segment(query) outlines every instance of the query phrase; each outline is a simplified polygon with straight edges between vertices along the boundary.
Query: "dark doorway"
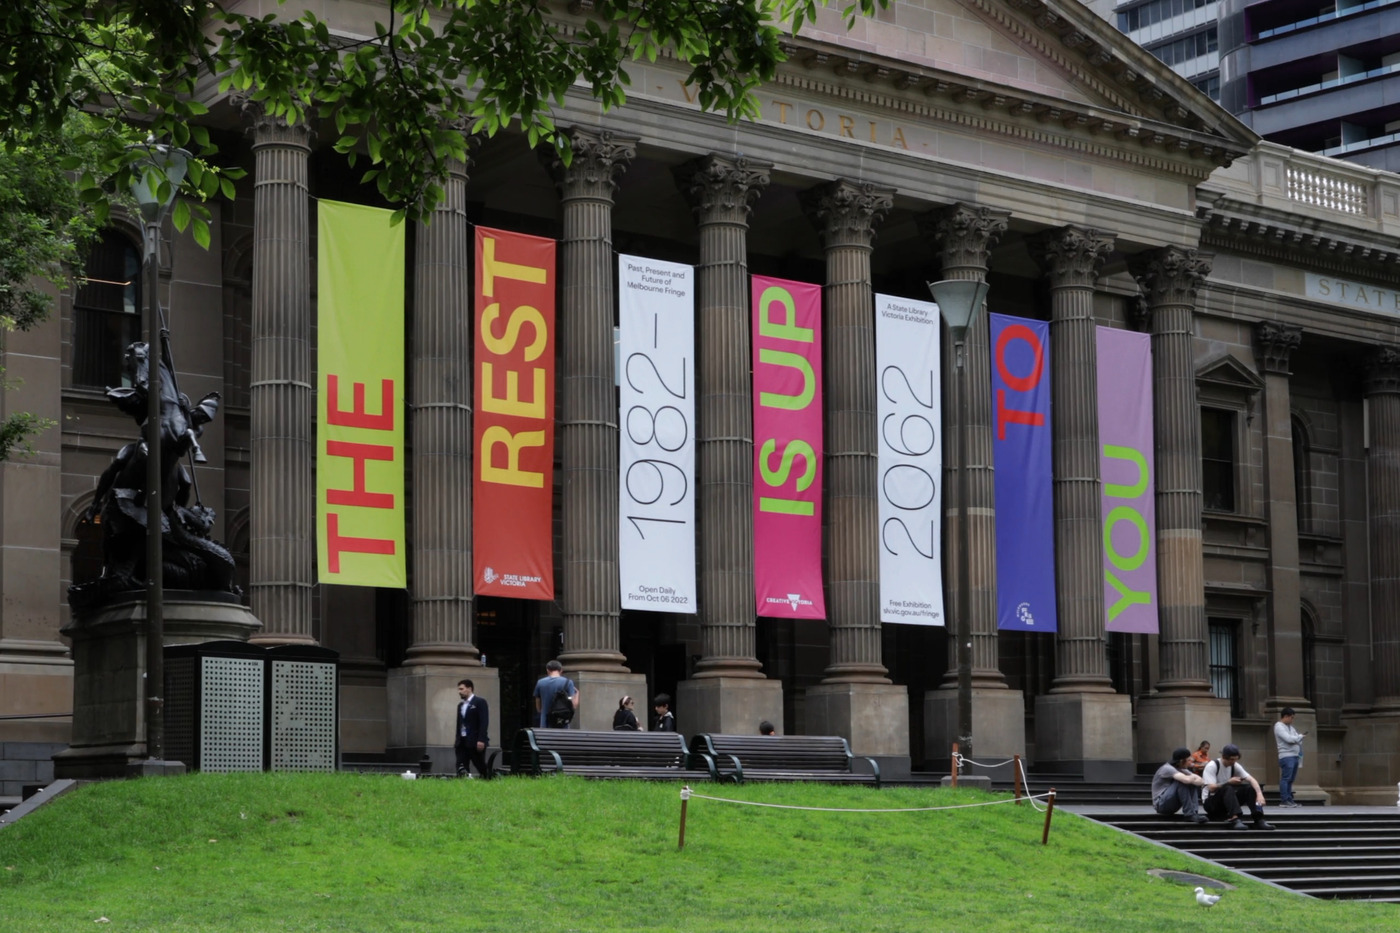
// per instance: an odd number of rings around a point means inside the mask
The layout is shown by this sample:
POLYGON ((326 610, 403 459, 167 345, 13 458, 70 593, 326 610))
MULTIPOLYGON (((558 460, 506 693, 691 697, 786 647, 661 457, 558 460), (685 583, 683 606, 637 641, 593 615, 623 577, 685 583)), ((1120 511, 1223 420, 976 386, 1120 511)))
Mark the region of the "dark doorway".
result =
POLYGON ((474 603, 476 620, 476 644, 482 655, 486 666, 497 668, 500 680, 500 697, 496 714, 498 724, 495 741, 503 745, 521 728, 529 724, 533 707, 533 688, 536 678, 530 664, 531 635, 534 630, 536 609, 533 602, 497 597, 477 596, 474 603))

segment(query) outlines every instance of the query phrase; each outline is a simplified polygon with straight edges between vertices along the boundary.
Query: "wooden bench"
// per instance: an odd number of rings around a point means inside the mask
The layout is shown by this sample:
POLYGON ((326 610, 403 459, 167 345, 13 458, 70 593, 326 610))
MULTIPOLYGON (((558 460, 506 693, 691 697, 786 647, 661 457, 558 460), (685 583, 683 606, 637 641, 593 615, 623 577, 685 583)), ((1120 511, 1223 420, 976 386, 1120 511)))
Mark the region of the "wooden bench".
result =
POLYGON ((701 734, 691 740, 692 755, 703 755, 714 762, 722 776, 738 783, 749 780, 840 782, 881 784, 879 765, 873 758, 859 758, 870 765, 870 772, 856 772, 855 759, 844 736, 787 736, 701 734))
POLYGON ((682 735, 675 733, 615 731, 588 731, 561 729, 520 729, 511 746, 510 773, 533 775, 553 773, 571 774, 592 778, 639 778, 643 779, 718 780, 719 776, 712 757, 691 754, 682 735))

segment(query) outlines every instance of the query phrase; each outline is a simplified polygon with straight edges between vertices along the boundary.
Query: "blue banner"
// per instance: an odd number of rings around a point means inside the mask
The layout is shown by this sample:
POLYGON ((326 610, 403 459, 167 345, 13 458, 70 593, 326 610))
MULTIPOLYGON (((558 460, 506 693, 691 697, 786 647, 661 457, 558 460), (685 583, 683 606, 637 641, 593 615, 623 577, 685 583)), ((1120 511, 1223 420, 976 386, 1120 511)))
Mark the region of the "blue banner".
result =
POLYGON ((1055 633, 1057 627, 1054 548, 1049 323, 994 314, 990 316, 991 367, 996 519, 996 564, 998 587, 998 629, 1055 633))

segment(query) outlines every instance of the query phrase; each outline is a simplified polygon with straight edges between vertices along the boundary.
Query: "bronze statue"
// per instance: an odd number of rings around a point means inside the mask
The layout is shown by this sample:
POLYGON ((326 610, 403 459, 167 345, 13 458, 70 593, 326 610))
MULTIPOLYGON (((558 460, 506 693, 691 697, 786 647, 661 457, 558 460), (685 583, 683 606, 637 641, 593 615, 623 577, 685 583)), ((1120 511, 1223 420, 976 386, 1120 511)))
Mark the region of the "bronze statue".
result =
MULTIPOLYGON (((197 405, 179 391, 167 358, 160 361, 160 457, 162 480, 161 526, 163 541, 163 582, 167 588, 238 593, 233 558, 223 545, 209 537, 215 513, 197 500, 190 505, 193 478, 180 461, 188 454, 195 463, 207 462, 197 439, 218 411, 220 395, 210 392, 197 405)), ((141 438, 123 447, 100 477, 93 502, 84 515, 85 522, 99 517, 103 532, 103 570, 99 579, 69 586, 69 603, 76 609, 100 605, 117 593, 144 590, 147 573, 145 565, 147 448, 144 429, 148 408, 148 344, 139 341, 126 348, 123 364, 132 385, 106 389, 107 398, 142 427, 141 438)))

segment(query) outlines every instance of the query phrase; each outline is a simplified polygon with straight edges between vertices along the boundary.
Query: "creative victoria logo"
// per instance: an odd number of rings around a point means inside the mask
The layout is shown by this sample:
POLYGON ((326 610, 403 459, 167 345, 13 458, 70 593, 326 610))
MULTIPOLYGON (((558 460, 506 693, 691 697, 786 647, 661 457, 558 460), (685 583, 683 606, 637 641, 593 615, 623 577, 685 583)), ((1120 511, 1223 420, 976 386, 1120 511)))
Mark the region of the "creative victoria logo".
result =
POLYGON ((1017 619, 1022 623, 1028 626, 1034 626, 1035 622, 1033 614, 1028 602, 1022 602, 1017 606, 1016 613, 1017 619))
POLYGON ((770 596, 766 598, 766 602, 770 604, 788 604, 794 612, 801 606, 813 606, 812 600, 803 598, 799 593, 788 593, 785 598, 770 596))

